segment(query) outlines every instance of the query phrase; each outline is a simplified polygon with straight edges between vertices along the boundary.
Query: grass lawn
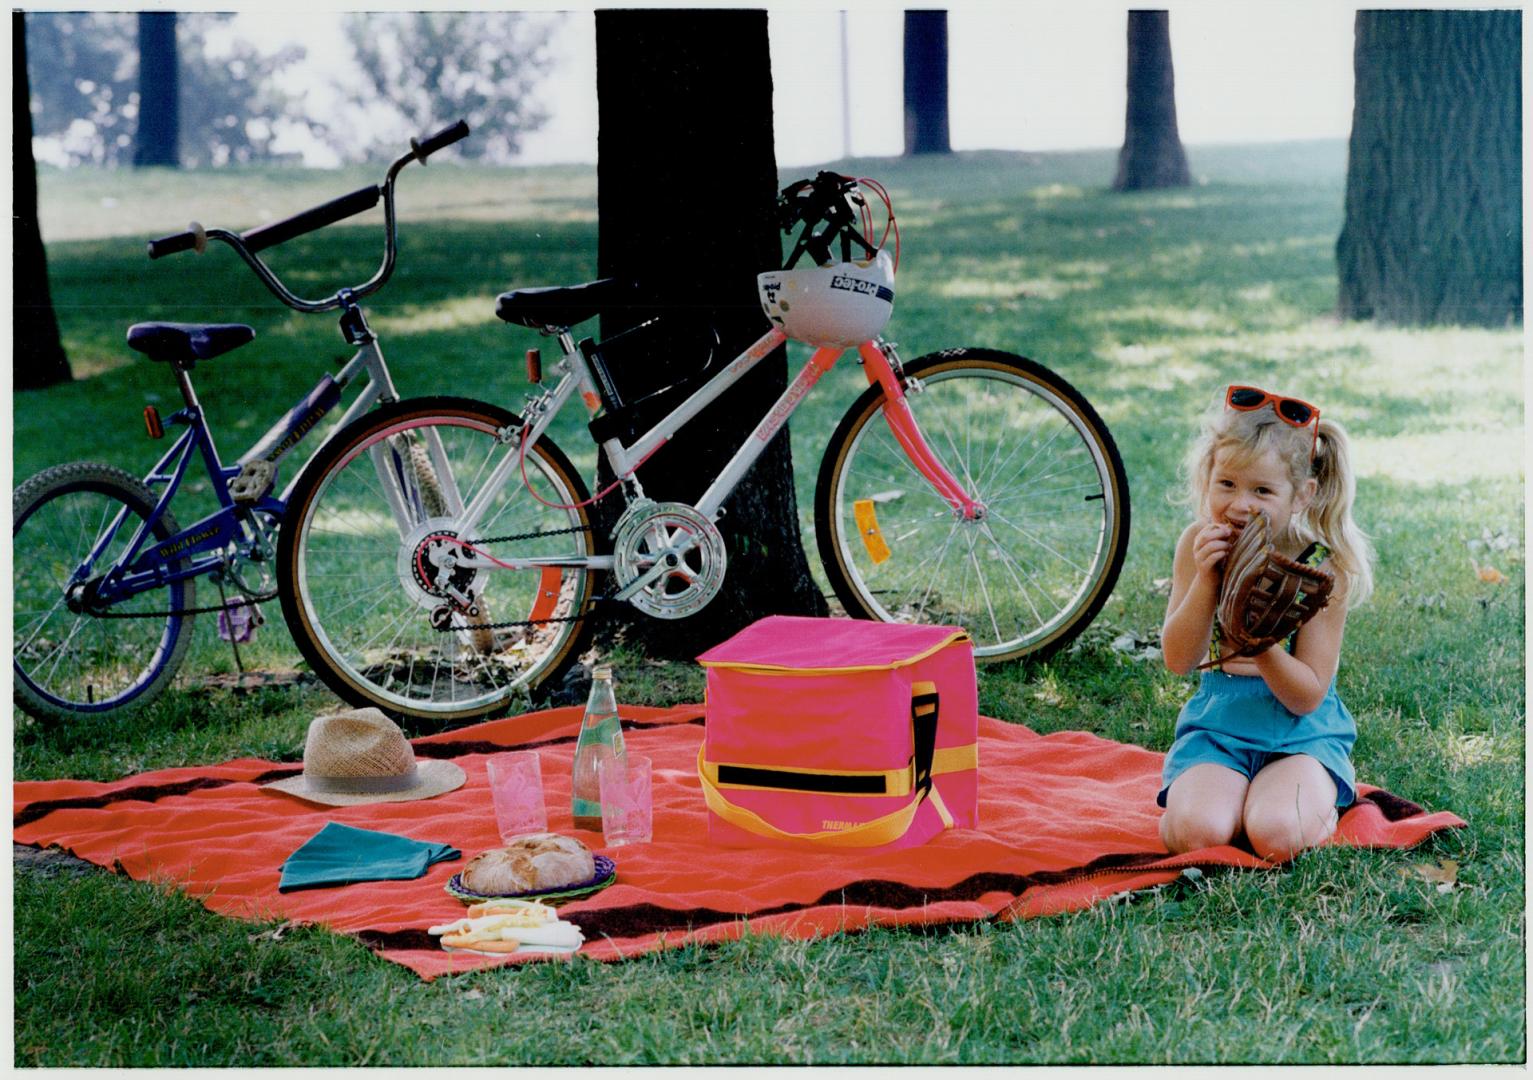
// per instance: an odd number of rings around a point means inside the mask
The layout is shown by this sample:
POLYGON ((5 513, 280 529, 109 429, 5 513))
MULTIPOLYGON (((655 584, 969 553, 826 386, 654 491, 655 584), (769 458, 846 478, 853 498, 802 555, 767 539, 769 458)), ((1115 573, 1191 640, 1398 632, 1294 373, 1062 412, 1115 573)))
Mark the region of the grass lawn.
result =
MULTIPOLYGON (((888 332, 907 358, 959 343, 1011 350, 1051 366, 1086 394, 1112 429, 1133 482, 1133 541, 1113 599, 1077 647, 1048 664, 981 669, 981 711, 1044 732, 1079 729, 1163 751, 1194 681, 1170 675, 1148 650, 1164 613, 1164 581, 1186 512, 1174 503, 1177 464, 1201 409, 1230 380, 1271 387, 1314 401, 1353 432, 1359 478, 1358 518, 1378 546, 1377 594, 1349 620, 1338 689, 1359 720, 1358 778, 1470 823, 1418 851, 1319 850, 1281 871, 1193 878, 1073 915, 936 932, 882 930, 806 943, 756 938, 607 965, 579 961, 445 978, 429 985, 339 935, 223 920, 175 891, 95 872, 14 870, 15 1064, 47 1066, 846 1062, 1123 1063, 1521 1062, 1526 1058, 1524 907, 1525 623, 1522 330, 1400 330, 1333 318, 1345 161, 1342 143, 1192 149, 1196 188, 1162 193, 1111 195, 1112 155, 978 153, 931 161, 858 161, 841 167, 884 180, 902 217, 900 304, 888 332), (1422 876, 1447 860, 1458 866, 1451 885, 1422 876)), ((134 320, 246 321, 260 332, 256 344, 197 370, 198 389, 229 459, 348 351, 327 318, 301 317, 276 304, 227 249, 147 263, 141 241, 200 222, 242 229, 359 186, 371 176, 252 170, 170 175, 45 172, 39 183, 54 295, 76 382, 14 397, 14 478, 67 459, 101 459, 140 474, 154 460, 140 421, 144 403, 177 400, 167 372, 126 350, 122 331, 134 320)), ((594 173, 577 169, 442 169, 403 176, 400 270, 369 307, 402 394, 446 392, 520 405, 523 350, 541 340, 494 319, 494 294, 514 285, 575 283, 595 276, 594 173)), ((308 720, 335 700, 314 686, 236 694, 205 682, 234 663, 205 616, 179 684, 135 723, 45 728, 17 714, 13 750, 16 777, 111 779, 142 770, 245 756, 299 758, 308 720)), ((377 226, 363 222, 286 244, 277 264, 316 294, 361 278, 379 246, 377 226)), ((793 421, 806 526, 815 462, 862 377, 853 364, 832 374, 793 421)), ((623 701, 660 705, 701 699, 699 670, 615 655, 623 701)), ((290 669, 298 657, 274 603, 246 665, 290 669)), ((553 436, 588 475, 595 459, 572 421, 553 436)))

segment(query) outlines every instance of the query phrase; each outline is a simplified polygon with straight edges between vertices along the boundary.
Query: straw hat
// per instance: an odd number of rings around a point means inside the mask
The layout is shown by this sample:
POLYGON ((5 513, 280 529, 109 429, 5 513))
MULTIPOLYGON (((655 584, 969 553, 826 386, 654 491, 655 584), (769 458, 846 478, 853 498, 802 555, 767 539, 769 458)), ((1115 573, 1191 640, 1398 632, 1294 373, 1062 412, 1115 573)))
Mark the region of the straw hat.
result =
POLYGON ((467 777, 461 768, 452 762, 437 760, 417 761, 401 729, 377 708, 366 708, 315 718, 308 729, 302 774, 264 786, 329 806, 420 800, 449 792, 463 785, 467 777))

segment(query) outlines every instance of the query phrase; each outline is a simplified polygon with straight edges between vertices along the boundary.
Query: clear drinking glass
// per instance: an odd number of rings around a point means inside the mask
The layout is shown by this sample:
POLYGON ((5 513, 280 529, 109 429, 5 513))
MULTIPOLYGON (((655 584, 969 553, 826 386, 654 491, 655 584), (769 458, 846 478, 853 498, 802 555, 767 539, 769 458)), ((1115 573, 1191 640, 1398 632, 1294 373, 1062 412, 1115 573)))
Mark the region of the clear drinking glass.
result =
POLYGON ((652 766, 649 757, 629 754, 622 756, 608 756, 599 760, 598 765, 603 837, 606 845, 610 847, 649 842, 652 837, 652 766))
POLYGON ((488 760, 487 769, 499 834, 504 844, 519 836, 547 831, 547 815, 540 770, 540 760, 536 751, 517 751, 496 755, 488 760))

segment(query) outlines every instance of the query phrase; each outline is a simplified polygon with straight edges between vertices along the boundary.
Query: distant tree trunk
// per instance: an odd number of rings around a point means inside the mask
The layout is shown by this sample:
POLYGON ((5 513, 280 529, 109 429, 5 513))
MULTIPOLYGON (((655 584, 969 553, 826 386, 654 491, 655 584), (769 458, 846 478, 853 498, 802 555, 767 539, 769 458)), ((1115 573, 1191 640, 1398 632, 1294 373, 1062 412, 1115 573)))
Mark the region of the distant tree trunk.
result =
MULTIPOLYGON (((655 309, 689 322, 712 320, 722 339, 723 358, 732 357, 770 327, 756 298, 756 274, 782 265, 781 237, 771 218, 778 186, 772 128, 772 87, 765 11, 670 11, 650 9, 597 11, 599 273, 638 280, 656 299, 655 309)), ((680 620, 632 619, 632 629, 653 656, 690 657, 767 613, 824 614, 827 606, 809 574, 800 537, 787 427, 782 428, 726 504, 719 526, 728 547, 728 571, 722 592, 698 613, 680 620)), ((651 458, 637 473, 648 498, 694 503, 787 384, 786 351, 779 348, 651 458)), ((659 385, 697 371, 696 356, 653 355, 641 357, 643 371, 659 385)), ((602 317, 604 340, 640 321, 647 312, 602 317)), ((612 527, 615 498, 597 503, 599 518, 612 527)), ((612 482, 605 460, 601 461, 599 484, 612 482)))
POLYGON ((947 12, 943 10, 907 10, 904 14, 904 63, 903 70, 905 155, 951 153, 949 129, 947 12))
POLYGON ((32 131, 24 17, 21 12, 13 12, 13 303, 14 308, 13 385, 15 390, 36 389, 71 380, 72 374, 62 345, 49 290, 45 251, 40 234, 35 163, 32 148, 32 131))
POLYGON ((1127 102, 1125 136, 1112 189, 1122 191, 1189 186, 1191 181, 1187 160, 1178 132, 1168 11, 1129 11, 1128 18, 1127 102))
POLYGON ((1450 324, 1503 325, 1523 318, 1522 222, 1521 13, 1517 11, 1415 11, 1361 11, 1356 15, 1354 116, 1350 143, 1344 225, 1336 246, 1340 283, 1338 310, 1343 317, 1409 325, 1450 324))
POLYGON ((160 166, 179 167, 179 147, 178 57, 176 39, 176 14, 172 12, 141 12, 137 15, 139 62, 139 110, 133 163, 135 167, 160 166))

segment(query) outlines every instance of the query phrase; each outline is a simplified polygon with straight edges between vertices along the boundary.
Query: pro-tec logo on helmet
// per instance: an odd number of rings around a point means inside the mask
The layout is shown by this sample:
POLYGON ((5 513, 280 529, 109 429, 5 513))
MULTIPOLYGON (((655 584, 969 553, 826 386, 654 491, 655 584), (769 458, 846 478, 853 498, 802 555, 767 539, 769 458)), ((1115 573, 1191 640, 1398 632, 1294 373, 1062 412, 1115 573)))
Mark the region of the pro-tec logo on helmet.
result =
POLYGON ((834 276, 829 284, 832 289, 850 291, 865 295, 869 295, 892 304, 893 296, 893 291, 875 282, 858 278, 843 274, 834 276))

